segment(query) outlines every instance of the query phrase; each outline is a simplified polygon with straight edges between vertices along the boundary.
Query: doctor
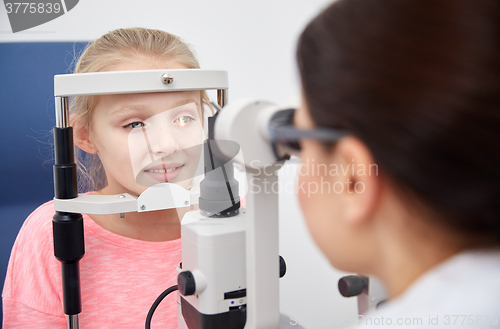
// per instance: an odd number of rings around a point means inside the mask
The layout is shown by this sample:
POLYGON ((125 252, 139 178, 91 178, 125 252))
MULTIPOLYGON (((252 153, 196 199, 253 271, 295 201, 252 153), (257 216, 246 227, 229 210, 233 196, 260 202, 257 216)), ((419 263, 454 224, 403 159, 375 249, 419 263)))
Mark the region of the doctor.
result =
POLYGON ((500 2, 496 0, 340 0, 335 2, 310 23, 300 37, 297 54, 304 99, 293 120, 296 128, 306 130, 324 128, 346 132, 345 136, 334 142, 315 139, 301 139, 303 165, 318 166, 299 178, 303 186, 324 186, 321 193, 299 193, 299 200, 311 234, 332 265, 340 270, 375 276, 382 280, 388 290, 389 300, 376 311, 360 319, 360 325, 375 326, 494 328, 500 324, 500 2))

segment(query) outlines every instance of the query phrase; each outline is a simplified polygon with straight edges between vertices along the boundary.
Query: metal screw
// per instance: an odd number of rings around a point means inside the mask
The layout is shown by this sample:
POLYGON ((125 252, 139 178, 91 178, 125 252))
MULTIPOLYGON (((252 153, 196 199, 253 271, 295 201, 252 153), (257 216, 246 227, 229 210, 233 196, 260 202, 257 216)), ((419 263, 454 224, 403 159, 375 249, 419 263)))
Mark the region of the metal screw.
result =
POLYGON ((145 205, 141 205, 140 208, 141 210, 145 210, 146 208, 146 206, 145 205))
POLYGON ((173 77, 168 73, 166 73, 161 76, 161 81, 165 84, 171 84, 173 81, 173 77))
POLYGON ((184 201, 184 204, 187 205, 189 204, 189 201, 185 200, 187 201, 184 201))

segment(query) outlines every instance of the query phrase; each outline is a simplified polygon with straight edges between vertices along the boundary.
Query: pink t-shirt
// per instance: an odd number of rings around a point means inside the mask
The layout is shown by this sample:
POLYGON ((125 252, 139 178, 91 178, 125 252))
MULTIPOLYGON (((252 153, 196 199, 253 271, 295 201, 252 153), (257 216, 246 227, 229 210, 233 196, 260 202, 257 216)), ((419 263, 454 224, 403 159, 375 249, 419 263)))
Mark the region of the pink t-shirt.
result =
MULTIPOLYGON (((84 214, 85 256, 80 262, 82 298, 82 312, 79 316, 81 328, 143 328, 147 314, 152 304, 161 292, 176 283, 176 267, 181 261, 181 239, 164 242, 147 242, 123 237, 112 233, 102 228, 84 214)), ((9 263, 3 293, 3 328, 66 328, 66 317, 63 311, 63 306, 60 262, 54 258, 52 231, 53 202, 49 201, 37 209, 25 221, 14 244, 9 263)), ((177 291, 167 296, 156 310, 152 322, 152 328, 177 328, 177 291)))

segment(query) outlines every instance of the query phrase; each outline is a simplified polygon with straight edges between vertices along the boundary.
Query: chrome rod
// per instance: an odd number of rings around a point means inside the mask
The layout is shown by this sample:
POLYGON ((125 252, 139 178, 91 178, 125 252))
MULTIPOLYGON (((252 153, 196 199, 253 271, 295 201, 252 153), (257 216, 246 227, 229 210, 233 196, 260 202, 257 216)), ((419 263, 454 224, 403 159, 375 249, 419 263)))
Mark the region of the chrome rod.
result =
POLYGON ((74 315, 67 315, 67 317, 68 329, 79 329, 79 323, 78 314, 74 315))
POLYGON ((217 100, 218 104, 222 107, 227 104, 228 100, 228 90, 226 89, 218 89, 217 92, 217 100))
POLYGON ((56 112, 55 110, 56 120, 56 127, 60 128, 64 128, 69 127, 69 112, 68 97, 55 97, 55 106, 56 112))

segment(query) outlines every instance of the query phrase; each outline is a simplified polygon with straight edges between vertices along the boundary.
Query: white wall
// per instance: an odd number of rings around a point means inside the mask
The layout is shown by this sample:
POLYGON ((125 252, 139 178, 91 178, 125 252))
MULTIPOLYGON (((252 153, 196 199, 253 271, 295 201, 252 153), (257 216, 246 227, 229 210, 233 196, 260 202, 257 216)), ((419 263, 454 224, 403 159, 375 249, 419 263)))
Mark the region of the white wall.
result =
MULTIPOLYGON (((94 39, 110 30, 120 27, 140 26, 165 30, 177 34, 193 45, 203 68, 228 69, 230 82, 229 101, 244 97, 261 98, 281 103, 299 95, 299 81, 295 63, 296 40, 304 27, 330 0, 271 0, 235 1, 223 0, 199 1, 146 0, 142 1, 120 0, 81 0, 74 9, 50 22, 23 32, 12 33, 4 6, 0 6, 0 42, 85 41, 94 39)), ((281 311, 311 328, 337 328, 336 324, 353 318, 357 311, 354 299, 343 299, 337 291, 337 281, 344 274, 333 269, 313 243, 308 233, 295 194, 281 193, 280 198, 280 250, 288 265, 287 275, 281 281, 281 311)), ((291 165, 292 170, 286 170, 288 174, 279 178, 282 186, 295 179, 293 174, 295 166, 291 165)))
POLYGON ((81 0, 74 9, 54 20, 28 30, 12 34, 5 8, 0 5, 0 42, 39 41, 86 41, 94 39, 115 28, 139 26, 162 29, 177 34, 193 45, 203 68, 217 68, 229 70, 230 76, 230 97, 234 99, 246 96, 259 97, 279 102, 297 93, 299 89, 294 60, 295 54, 295 45, 298 35, 308 21, 327 4, 328 0, 290 1, 283 0, 233 1, 224 0, 196 1, 150 0, 139 1, 123 0, 81 0))

